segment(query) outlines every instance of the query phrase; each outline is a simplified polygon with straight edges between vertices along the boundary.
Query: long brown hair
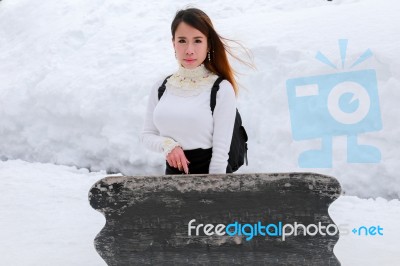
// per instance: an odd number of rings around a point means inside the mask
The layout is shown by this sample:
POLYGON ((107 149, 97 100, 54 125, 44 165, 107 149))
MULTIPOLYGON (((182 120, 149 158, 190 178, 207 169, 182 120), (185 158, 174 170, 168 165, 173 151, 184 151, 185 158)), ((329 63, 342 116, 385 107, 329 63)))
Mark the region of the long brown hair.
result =
POLYGON ((207 37, 208 43, 208 47, 210 54, 211 60, 206 59, 203 63, 209 71, 228 80, 232 85, 236 95, 238 94, 238 85, 235 78, 235 72, 231 66, 228 59, 227 54, 228 53, 237 60, 251 67, 253 65, 239 58, 231 52, 230 48, 226 43, 226 41, 231 41, 240 45, 246 52, 249 55, 248 51, 239 43, 222 37, 216 32, 208 15, 201 10, 196 8, 188 8, 183 10, 178 11, 171 25, 172 38, 174 39, 176 30, 180 23, 183 22, 200 31, 207 37))

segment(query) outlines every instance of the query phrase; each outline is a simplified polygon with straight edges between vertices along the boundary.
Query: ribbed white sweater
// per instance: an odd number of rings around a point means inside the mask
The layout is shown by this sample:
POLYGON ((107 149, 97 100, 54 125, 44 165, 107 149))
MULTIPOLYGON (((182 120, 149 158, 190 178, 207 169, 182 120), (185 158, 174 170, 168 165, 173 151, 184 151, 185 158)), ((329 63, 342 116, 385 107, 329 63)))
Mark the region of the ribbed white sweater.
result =
POLYGON ((154 151, 163 152, 166 156, 175 146, 181 146, 183 150, 188 150, 200 148, 206 149, 211 148, 213 149, 212 157, 209 169, 209 173, 226 173, 227 162, 232 136, 236 111, 236 100, 234 91, 232 85, 226 80, 222 81, 216 99, 216 104, 213 115, 210 108, 210 100, 211 88, 217 77, 206 69, 202 64, 194 69, 186 69, 182 67, 172 76, 168 80, 166 84, 166 89, 159 102, 158 97, 158 89, 163 80, 157 82, 151 91, 148 103, 144 126, 141 137, 142 142, 145 146, 154 151))

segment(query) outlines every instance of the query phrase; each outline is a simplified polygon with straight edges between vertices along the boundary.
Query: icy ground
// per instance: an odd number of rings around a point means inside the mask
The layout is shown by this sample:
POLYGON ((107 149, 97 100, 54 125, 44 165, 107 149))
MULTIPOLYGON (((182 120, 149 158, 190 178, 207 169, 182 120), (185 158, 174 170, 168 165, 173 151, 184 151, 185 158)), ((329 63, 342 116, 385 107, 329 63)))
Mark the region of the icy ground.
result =
MULTIPOLYGON (((1 212, 0 229, 1 265, 26 266, 49 266, 56 265, 65 266, 76 265, 89 266, 106 265, 94 248, 93 241, 96 235, 102 228, 105 222, 104 216, 90 207, 88 200, 88 192, 93 183, 107 175, 103 172, 95 172, 89 173, 86 169, 38 163, 30 163, 20 160, 0 162, 0 173, 2 184, 2 191, 0 195, 0 208, 1 212)), ((362 199, 352 196, 342 196, 330 206, 329 212, 336 225, 348 224, 349 228, 363 226, 375 226, 379 225, 384 228, 384 236, 357 236, 352 234, 341 236, 334 249, 335 254, 343 266, 390 265, 396 265, 400 259, 399 247, 400 231, 397 224, 400 219, 400 200, 370 199, 362 199)))

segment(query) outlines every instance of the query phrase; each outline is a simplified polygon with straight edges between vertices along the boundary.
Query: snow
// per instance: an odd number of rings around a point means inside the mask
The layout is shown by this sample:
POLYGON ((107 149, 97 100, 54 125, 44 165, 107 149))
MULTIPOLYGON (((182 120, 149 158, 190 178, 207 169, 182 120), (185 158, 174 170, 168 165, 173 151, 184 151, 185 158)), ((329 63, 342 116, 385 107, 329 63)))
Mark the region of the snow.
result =
POLYGON ((106 172, 90 172, 86 169, 78 169, 74 167, 60 166, 52 164, 32 163, 19 160, 12 160, 5 162, 0 162, 0 172, 3 188, 0 194, 0 209, 2 214, 0 221, 0 245, 2 253, 1 265, 106 265, 94 248, 93 239, 105 224, 105 218, 90 206, 88 200, 88 192, 92 184, 103 177, 106 172))
POLYGON ((243 88, 238 99, 239 109, 249 136, 249 165, 238 172, 315 172, 335 176, 340 182, 346 195, 337 200, 329 210, 336 224, 346 223, 352 226, 381 224, 386 230, 383 237, 342 236, 334 250, 343 265, 393 265, 399 258, 395 241, 399 234, 395 227, 400 211, 400 183, 398 178, 400 153, 398 100, 400 96, 400 55, 396 50, 400 46, 399 25, 400 2, 393 0, 378 1, 368 0, 238 1, 166 1, 90 0, 86 1, 70 0, 32 2, 27 0, 2 0, 0 6, 0 179, 4 188, 0 194, 2 264, 7 265, 105 265, 92 246, 94 237, 104 224, 104 217, 89 207, 87 193, 94 182, 107 175, 106 171, 129 175, 162 174, 164 162, 161 155, 147 151, 139 141, 148 94, 155 81, 177 69, 171 42, 170 23, 176 11, 190 4, 203 9, 211 18, 221 36, 241 41, 252 53, 257 70, 253 71, 235 62, 234 66, 240 73, 239 81, 243 88), (315 55, 319 50, 335 64, 340 65, 338 39, 348 39, 346 62, 352 63, 368 48, 374 55, 353 70, 374 69, 377 74, 380 108, 383 127, 380 131, 361 134, 358 142, 376 146, 383 156, 379 163, 355 164, 346 162, 346 137, 341 136, 333 138, 333 168, 300 168, 297 161, 300 153, 310 148, 320 146, 320 140, 294 141, 291 130, 288 102, 285 85, 287 79, 332 73, 336 71, 316 60, 315 55))
MULTIPOLYGON (((31 163, 20 160, 10 160, 5 162, 0 162, 0 172, 3 188, 0 194, 0 209, 2 213, 0 221, 0 245, 2 252, 0 265, 30 266, 41 265, 107 265, 96 252, 93 243, 95 237, 105 224, 105 220, 102 214, 91 208, 88 201, 88 193, 94 182, 108 175, 103 171, 99 172, 90 172, 86 169, 51 164, 37 163, 31 163)), ((343 225, 350 230, 354 227, 380 225, 383 229, 384 236, 356 236, 351 233, 347 235, 341 235, 334 249, 335 254, 343 266, 350 265, 395 265, 400 259, 398 240, 400 236, 400 232, 397 227, 400 216, 400 201, 396 199, 389 201, 383 198, 371 199, 363 199, 353 196, 342 196, 330 206, 329 211, 331 217, 338 226, 343 225)))
MULTIPOLYGON (((231 1, 229 5, 216 1, 193 1, 194 5, 205 10, 210 16, 221 35, 241 41, 252 52, 257 70, 253 71, 235 62, 236 69, 243 74, 238 82, 244 87, 237 102, 249 135, 249 166, 241 172, 265 172, 314 171, 338 177, 347 194, 368 197, 399 198, 400 184, 395 178, 399 170, 399 129, 396 125, 400 114, 397 110, 400 54, 396 52, 400 41, 398 32, 400 4, 396 1, 311 1, 286 1, 231 1), (320 147, 320 140, 294 141, 292 137, 285 84, 288 78, 325 74, 337 71, 316 60, 315 55, 319 50, 336 64, 340 62, 338 39, 348 39, 347 60, 352 63, 368 48, 374 55, 353 70, 374 69, 377 73, 381 113, 383 124, 382 131, 359 134, 359 142, 376 146, 382 153, 382 162, 370 164, 352 164, 346 162, 346 146, 345 135, 333 138, 333 168, 300 169, 297 161, 300 153, 312 147, 320 147)), ((54 1, 45 0, 38 3, 22 0, 5 0, 0 3, 0 22, 3 27, 0 33, 0 76, 1 100, 0 111, 1 125, 0 160, 21 159, 32 162, 44 162, 82 167, 95 171, 121 172, 127 175, 162 173, 163 163, 161 155, 147 151, 139 141, 149 89, 158 80, 177 69, 171 42, 170 23, 175 12, 190 3, 165 1, 155 4, 144 1, 54 1)))
POLYGON ((348 235, 340 235, 339 240, 334 248, 334 253, 343 266, 348 265, 397 265, 400 258, 398 241, 400 234, 397 221, 400 217, 400 202, 398 199, 389 201, 382 198, 372 199, 363 199, 353 196, 342 196, 329 207, 329 213, 334 222, 338 225, 343 225, 349 230, 363 226, 369 227, 378 225, 383 228, 383 236, 379 236, 363 235, 359 236, 350 232, 348 235))

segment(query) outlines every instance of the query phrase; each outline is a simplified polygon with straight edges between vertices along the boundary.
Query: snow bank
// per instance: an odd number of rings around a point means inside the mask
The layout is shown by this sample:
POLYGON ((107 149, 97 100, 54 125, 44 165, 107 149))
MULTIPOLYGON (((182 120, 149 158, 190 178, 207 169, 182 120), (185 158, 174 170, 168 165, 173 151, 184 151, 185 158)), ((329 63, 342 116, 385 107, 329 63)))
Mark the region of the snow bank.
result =
MULTIPOLYGON (((239 108, 250 137, 249 167, 243 168, 241 172, 266 172, 313 171, 337 177, 348 195, 394 198, 400 197, 400 183, 396 177, 400 169, 399 130, 397 124, 400 114, 396 107, 400 94, 399 52, 400 40, 398 32, 400 4, 396 1, 313 1, 244 1, 234 0, 228 4, 221 1, 192 1, 193 5, 205 10, 211 17, 217 29, 223 36, 239 40, 252 51, 258 71, 250 71, 235 63, 236 68, 245 74, 239 78, 244 88, 239 98, 239 108), (305 169, 298 166, 297 158, 302 151, 320 145, 319 140, 294 141, 292 136, 285 83, 287 79, 335 72, 314 58, 317 51, 321 51, 336 64, 340 62, 337 39, 348 39, 347 59, 353 61, 369 48, 374 55, 354 69, 375 69, 377 74, 383 130, 360 135, 360 142, 376 146, 382 152, 382 161, 375 164, 350 164, 346 162, 346 137, 334 137, 333 167, 324 169, 305 169)), ((184 2, 159 1, 155 3, 123 0, 113 1, 96 0, 84 1, 52 1, 2 0, 0 4, 0 135, 0 156, 2 160, 16 159, 86 167, 93 171, 104 169, 130 175, 163 173, 163 156, 146 151, 138 139, 142 125, 147 96, 153 83, 176 69, 169 27, 176 10, 187 6, 184 2)))

